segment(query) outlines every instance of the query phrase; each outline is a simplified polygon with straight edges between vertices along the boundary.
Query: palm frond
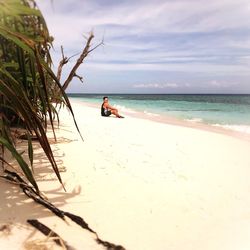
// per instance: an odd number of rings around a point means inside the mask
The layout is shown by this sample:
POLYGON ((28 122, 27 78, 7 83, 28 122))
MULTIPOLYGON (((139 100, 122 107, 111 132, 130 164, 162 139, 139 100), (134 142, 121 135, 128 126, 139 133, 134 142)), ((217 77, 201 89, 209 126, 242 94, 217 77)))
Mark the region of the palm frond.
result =
MULTIPOLYGON (((47 124, 50 123, 55 137, 53 121, 56 116, 59 122, 57 110, 54 106, 54 103, 66 105, 72 114, 75 124, 76 124, 72 108, 69 101, 58 80, 51 69, 51 57, 49 51, 51 47, 53 38, 49 34, 46 23, 34 0, 0 0, 0 120, 1 124, 0 129, 0 145, 10 151, 22 169, 23 173, 32 185, 38 190, 32 169, 34 157, 31 136, 34 134, 50 162, 53 169, 60 183, 63 183, 46 134, 47 124), (29 159, 29 163, 25 162, 22 156, 18 151, 11 136, 11 129, 13 123, 17 124, 27 131, 28 143, 27 148, 29 159)), ((0 156, 0 161, 3 162, 4 156, 0 156)))

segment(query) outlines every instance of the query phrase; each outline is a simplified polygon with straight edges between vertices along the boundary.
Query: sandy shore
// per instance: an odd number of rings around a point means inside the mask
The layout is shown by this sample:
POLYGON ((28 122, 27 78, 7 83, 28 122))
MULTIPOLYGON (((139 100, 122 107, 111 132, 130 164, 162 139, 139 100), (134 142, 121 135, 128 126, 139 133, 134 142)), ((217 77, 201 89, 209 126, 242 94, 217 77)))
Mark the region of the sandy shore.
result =
MULTIPOLYGON (((123 245, 127 250, 223 250, 239 250, 250 249, 250 172, 249 141, 212 131, 157 122, 129 116, 123 119, 101 117, 99 109, 84 106, 74 102, 73 106, 78 124, 82 133, 84 143, 80 138, 67 111, 61 113, 61 127, 57 131, 58 140, 55 144, 51 139, 51 145, 55 154, 67 192, 63 191, 50 168, 48 162, 38 147, 34 150, 38 156, 34 165, 40 189, 45 192, 50 201, 62 209, 82 216, 90 226, 96 231, 102 239, 123 245)), ((69 221, 64 222, 23 195, 18 188, 2 180, 0 180, 0 229, 5 226, 0 232, 0 249, 25 249, 23 243, 46 238, 25 223, 27 219, 37 218, 55 231, 75 249, 105 249, 101 246, 96 244, 94 235, 83 230, 69 221)), ((19 146, 24 150, 24 141, 19 146)))

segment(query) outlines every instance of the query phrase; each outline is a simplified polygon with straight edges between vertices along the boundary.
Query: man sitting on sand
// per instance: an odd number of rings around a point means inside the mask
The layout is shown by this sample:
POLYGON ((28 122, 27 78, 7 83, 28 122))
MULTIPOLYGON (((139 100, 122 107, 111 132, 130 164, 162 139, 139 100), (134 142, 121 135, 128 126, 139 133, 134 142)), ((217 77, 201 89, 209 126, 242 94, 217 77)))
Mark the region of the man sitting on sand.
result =
POLYGON ((110 105, 109 105, 108 101, 108 97, 106 96, 104 97, 103 98, 103 103, 101 107, 101 115, 104 116, 108 117, 109 116, 112 114, 113 114, 118 118, 124 118, 123 116, 119 115, 118 110, 110 105))

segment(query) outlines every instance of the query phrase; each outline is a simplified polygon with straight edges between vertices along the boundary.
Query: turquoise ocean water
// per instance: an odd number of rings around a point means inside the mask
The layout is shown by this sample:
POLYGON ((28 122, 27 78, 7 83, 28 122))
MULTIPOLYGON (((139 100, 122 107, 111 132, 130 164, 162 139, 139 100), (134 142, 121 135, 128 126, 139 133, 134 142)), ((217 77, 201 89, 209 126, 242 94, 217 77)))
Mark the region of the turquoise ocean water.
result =
MULTIPOLYGON (((151 94, 109 94, 109 100, 110 104, 117 107, 121 112, 125 111, 129 113, 142 112, 154 116, 169 116, 181 119, 208 124, 215 126, 219 126, 243 132, 250 133, 250 95, 239 95, 191 94, 151 94)), ((102 100, 103 94, 68 94, 69 97, 75 99, 96 104, 101 104, 102 100)))

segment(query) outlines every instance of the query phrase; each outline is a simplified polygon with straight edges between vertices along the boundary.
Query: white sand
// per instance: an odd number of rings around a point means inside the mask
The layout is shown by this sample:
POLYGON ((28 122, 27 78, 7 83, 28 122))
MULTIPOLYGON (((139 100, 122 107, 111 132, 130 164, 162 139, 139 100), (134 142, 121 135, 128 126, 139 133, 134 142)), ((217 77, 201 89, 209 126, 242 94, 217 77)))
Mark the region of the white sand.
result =
MULTIPOLYGON (((93 230, 98 232, 100 238, 123 246, 129 250, 228 250, 241 250, 250 249, 250 159, 249 154, 250 142, 225 135, 193 128, 165 124, 127 116, 123 119, 101 117, 99 109, 84 106, 74 103, 73 105, 77 120, 84 139, 83 143, 73 125, 72 120, 66 111, 61 113, 61 129, 57 131, 58 143, 52 145, 59 167, 66 167, 66 172, 61 173, 68 193, 64 193, 51 170, 47 168, 48 164, 42 153, 35 163, 40 189, 44 191, 52 203, 62 209, 82 216, 93 230)), ((10 184, 0 181, 0 224, 10 224, 11 232, 7 235, 0 231, 0 249, 24 249, 22 245, 24 241, 44 238, 40 233, 32 234, 36 231, 25 223, 26 218, 36 218, 52 228, 76 249, 104 249, 95 243, 94 236, 70 222, 66 224, 45 209, 26 198, 21 192, 10 184)))

